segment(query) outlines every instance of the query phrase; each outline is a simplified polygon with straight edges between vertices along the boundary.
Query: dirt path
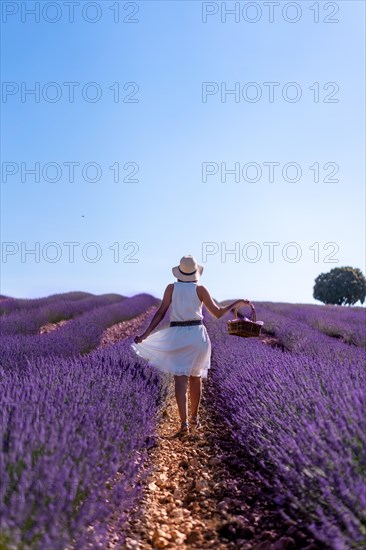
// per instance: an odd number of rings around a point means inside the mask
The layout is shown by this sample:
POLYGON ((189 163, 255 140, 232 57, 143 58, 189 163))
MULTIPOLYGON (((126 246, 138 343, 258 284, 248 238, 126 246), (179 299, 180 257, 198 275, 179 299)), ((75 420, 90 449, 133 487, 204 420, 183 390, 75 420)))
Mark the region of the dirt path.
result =
POLYGON ((48 323, 45 325, 41 326, 39 330, 39 334, 46 334, 54 331, 61 327, 65 324, 69 322, 69 320, 60 320, 62 321, 52 323, 48 323))
POLYGON ((186 436, 181 440, 170 437, 179 428, 179 419, 172 386, 171 393, 158 430, 157 446, 150 450, 147 462, 154 467, 154 471, 148 480, 141 500, 130 513, 124 528, 126 539, 122 545, 120 535, 112 530, 108 549, 141 550, 156 548, 183 549, 274 550, 295 550, 301 548, 316 550, 320 548, 290 523, 282 520, 265 489, 255 479, 251 469, 245 467, 245 459, 238 456, 230 440, 228 429, 215 417, 204 390, 200 407, 202 430, 195 435, 186 436), (231 467, 238 459, 242 464, 241 468, 231 467), (226 441, 227 449, 223 449, 222 441, 226 441))
POLYGON ((137 316, 132 319, 118 323, 107 328, 103 333, 99 347, 103 348, 107 345, 112 344, 129 337, 135 335, 139 333, 140 329, 145 329, 147 324, 146 321, 152 312, 156 312, 157 308, 156 306, 152 306, 143 313, 137 316))
MULTIPOLYGON (((156 445, 148 450, 146 463, 142 468, 152 468, 152 473, 144 485, 140 500, 129 512, 122 534, 115 528, 112 517, 109 527, 109 550, 143 550, 155 548, 179 549, 192 548, 198 549, 283 550, 294 550, 298 549, 317 550, 321 547, 291 523, 283 520, 266 489, 256 480, 251 466, 244 455, 240 455, 224 420, 216 415, 210 396, 214 391, 209 380, 204 380, 200 411, 202 427, 196 434, 177 438, 172 437, 179 427, 180 422, 174 394, 174 384, 172 379, 166 406, 161 415, 156 445)), ((146 321, 153 308, 134 319, 112 326, 104 332, 101 347, 137 333, 146 327, 146 321)), ((269 338, 264 344, 274 344, 269 338)), ((190 400, 188 391, 188 405, 190 411, 190 400)))
MULTIPOLYGON (((118 323, 107 328, 103 333, 99 347, 104 347, 109 344, 114 343, 138 332, 138 331, 144 324, 148 316, 158 308, 156 306, 152 306, 143 313, 129 320, 118 323)), ((53 323, 48 323, 40 327, 39 334, 45 334, 56 330, 74 319, 68 319, 53 323)))
MULTIPOLYGON (((170 395, 158 431, 157 446, 151 449, 148 459, 149 464, 153 464, 155 472, 149 478, 140 504, 135 507, 125 527, 126 539, 124 549, 179 548, 213 548, 217 549, 238 548, 235 544, 221 537, 219 531, 229 518, 228 505, 222 498, 229 481, 229 473, 225 470, 219 449, 214 449, 207 436, 212 427, 202 402, 201 407, 202 430, 179 439, 173 437, 180 424, 174 393, 173 382, 170 388, 170 395)), ((112 549, 121 548, 120 541, 116 540, 108 546, 112 549)))

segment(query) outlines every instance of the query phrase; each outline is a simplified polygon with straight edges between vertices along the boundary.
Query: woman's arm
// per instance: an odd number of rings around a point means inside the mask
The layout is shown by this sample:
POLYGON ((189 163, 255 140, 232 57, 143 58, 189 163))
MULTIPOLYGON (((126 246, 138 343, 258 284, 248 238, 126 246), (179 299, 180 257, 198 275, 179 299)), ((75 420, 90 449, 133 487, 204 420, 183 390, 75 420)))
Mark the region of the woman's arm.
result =
POLYGON ((220 318, 232 309, 236 307, 243 305, 252 304, 249 300, 245 299, 241 299, 237 300, 226 306, 221 307, 214 301, 209 292, 204 286, 199 286, 202 301, 211 314, 216 318, 220 318))
POLYGON ((140 343, 144 339, 148 337, 151 332, 155 329, 164 317, 171 303, 174 286, 173 284, 169 284, 166 288, 164 294, 161 304, 159 308, 154 315, 151 321, 149 326, 142 335, 138 336, 134 338, 135 343, 140 343))

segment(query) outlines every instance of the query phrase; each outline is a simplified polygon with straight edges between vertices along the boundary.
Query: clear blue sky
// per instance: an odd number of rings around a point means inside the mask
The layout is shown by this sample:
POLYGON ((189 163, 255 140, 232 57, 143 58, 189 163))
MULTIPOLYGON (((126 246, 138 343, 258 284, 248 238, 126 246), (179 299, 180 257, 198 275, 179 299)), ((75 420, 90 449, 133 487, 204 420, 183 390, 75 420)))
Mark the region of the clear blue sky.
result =
MULTIPOLYGON (((256 17, 254 11, 243 12, 246 2, 240 2, 239 23, 233 15, 213 14, 202 22, 202 1, 160 1, 120 2, 120 22, 113 22, 113 1, 98 2, 100 21, 90 22, 98 14, 92 6, 81 18, 81 7, 76 7, 73 24, 62 1, 58 15, 51 7, 36 23, 33 16, 21 12, 23 3, 30 9, 36 2, 18 2, 19 13, 9 14, 2 26, 2 79, 10 93, 2 98, 2 274, 1 293, 17 297, 34 297, 75 290, 97 293, 115 292, 126 295, 147 291, 160 298, 167 284, 175 280, 170 270, 184 254, 192 254, 205 267, 201 281, 218 301, 231 298, 307 303, 313 303, 312 290, 316 275, 347 264, 365 270, 365 146, 364 1, 344 1, 331 3, 340 8, 336 15, 326 2, 319 2, 319 23, 314 22, 313 2, 296 2, 303 12, 297 22, 289 23, 296 15, 293 9, 282 15, 283 1, 271 23, 264 3, 256 2, 263 14, 256 24, 244 20, 256 17), (255 162, 263 169, 260 181, 236 181, 232 174, 222 183, 219 173, 202 182, 202 163, 231 167, 255 162), (216 89, 240 87, 239 101, 232 95, 213 94, 202 101, 203 82, 217 82, 216 89), (302 168, 298 182, 285 181, 281 173, 284 165, 295 162, 302 168), (296 82, 303 95, 297 102, 286 101, 281 93, 288 82, 296 82), (81 170, 88 162, 98 164, 102 174, 99 181, 87 181, 81 170), (98 243, 101 259, 89 263, 80 250, 90 242, 98 243), (286 261, 281 253, 289 242, 296 242, 302 257, 296 262, 286 261), (41 91, 39 103, 30 95, 22 102, 21 87, 34 88, 38 81, 41 91), (81 88, 92 96, 96 90, 87 83, 96 82, 103 95, 97 103, 83 99, 81 88), (138 102, 113 102, 112 84, 119 83, 121 97, 129 95, 138 102), (39 182, 20 165, 30 168, 39 162, 41 170, 39 182), (48 163, 58 163, 60 179, 51 183, 57 169, 50 167, 44 178, 41 171, 48 163), (32 255, 21 257, 21 250, 41 247, 38 263, 32 255), (78 82, 73 103, 69 102, 66 82, 78 82), (269 181, 267 162, 279 163, 274 181, 269 181), (250 103, 255 87, 244 87, 252 81, 262 93, 260 101, 250 103), (274 102, 269 102, 267 82, 277 82, 274 102), (114 182, 110 165, 121 164, 120 182, 114 182), (328 163, 338 165, 337 182, 322 181, 334 170, 328 163), (122 179, 134 169, 126 163, 136 163, 139 168, 131 183, 122 179), (67 164, 76 161, 75 180, 70 182, 67 164), (71 262, 67 242, 80 243, 71 262), (268 242, 276 242, 274 261, 270 263, 268 242), (137 82, 139 90, 132 97, 133 88, 122 89, 127 82, 137 82), (56 82, 62 97, 52 103, 56 88, 46 85, 56 82), (314 181, 314 163, 320 163, 320 182, 314 181), (119 242, 120 259, 114 262, 112 249, 119 242), (51 262, 57 251, 47 243, 58 243, 59 261, 51 262), (317 81, 320 101, 314 102, 314 85, 317 81), (237 247, 240 257, 224 254, 237 247), (323 19, 338 19, 339 23, 325 23, 323 19), (204 256, 208 242, 212 253, 204 256), (138 20, 134 23, 123 22, 123 18, 138 20), (323 102, 327 96, 339 102, 323 102), (324 262, 327 256, 339 262, 324 262), (320 248, 317 259, 314 243, 320 248)), ((211 2, 207 9, 220 9, 221 2, 211 2)), ((90 246, 86 252, 92 260, 96 250, 90 246)), ((295 248, 288 248, 288 257, 294 257, 295 248)), ((92 179, 95 173, 90 167, 87 178, 92 179)), ((290 167, 288 180, 296 174, 290 167)), ((228 10, 236 3, 226 2, 228 10)), ((286 97, 293 97, 293 86, 286 97)))

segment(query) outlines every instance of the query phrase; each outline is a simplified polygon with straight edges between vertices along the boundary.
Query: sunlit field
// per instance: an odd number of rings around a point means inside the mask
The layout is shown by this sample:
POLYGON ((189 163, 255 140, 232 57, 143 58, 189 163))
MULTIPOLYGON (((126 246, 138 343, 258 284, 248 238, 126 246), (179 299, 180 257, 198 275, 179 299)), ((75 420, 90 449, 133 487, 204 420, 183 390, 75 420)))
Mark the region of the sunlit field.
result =
MULTIPOLYGON (((0 302, 1 458, 0 549, 8 550, 15 548, 54 549, 103 547, 110 517, 118 506, 120 531, 132 506, 139 506, 140 493, 144 485, 141 469, 145 455, 154 444, 159 416, 167 395, 167 378, 130 351, 134 333, 101 347, 102 336, 107 329, 146 313, 142 326, 146 326, 160 301, 147 293, 128 298, 114 294, 98 295, 76 292, 27 300, 1 296, 0 302)), ((364 416, 366 405, 365 308, 256 302, 257 319, 264 321, 261 338, 241 338, 227 333, 228 314, 217 321, 204 308, 204 321, 212 342, 212 365, 209 373, 207 398, 226 423, 237 450, 238 462, 246 456, 259 482, 272 491, 275 504, 282 516, 304 526, 321 546, 340 549, 361 548, 366 545, 365 519, 366 501, 365 471, 366 439, 364 416)))

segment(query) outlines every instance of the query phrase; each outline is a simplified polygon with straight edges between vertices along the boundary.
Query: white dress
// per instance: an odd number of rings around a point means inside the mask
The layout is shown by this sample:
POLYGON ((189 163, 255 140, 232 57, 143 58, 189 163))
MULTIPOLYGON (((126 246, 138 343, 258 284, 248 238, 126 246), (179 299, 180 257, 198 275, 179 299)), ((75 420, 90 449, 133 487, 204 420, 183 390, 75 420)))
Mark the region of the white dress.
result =
MULTIPOLYGON (((130 344, 135 353, 145 359, 152 365, 161 371, 177 375, 198 376, 202 378, 207 378, 207 372, 210 367, 211 355, 211 342, 204 324, 187 326, 175 326, 162 329, 152 333, 140 343, 130 344)), ((196 292, 197 282, 179 282, 174 282, 171 307, 170 321, 183 321, 203 319, 202 310, 202 304, 196 292)))

